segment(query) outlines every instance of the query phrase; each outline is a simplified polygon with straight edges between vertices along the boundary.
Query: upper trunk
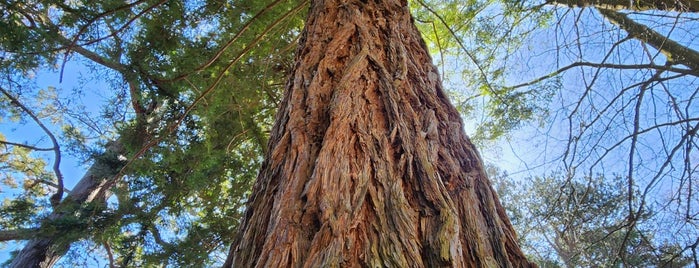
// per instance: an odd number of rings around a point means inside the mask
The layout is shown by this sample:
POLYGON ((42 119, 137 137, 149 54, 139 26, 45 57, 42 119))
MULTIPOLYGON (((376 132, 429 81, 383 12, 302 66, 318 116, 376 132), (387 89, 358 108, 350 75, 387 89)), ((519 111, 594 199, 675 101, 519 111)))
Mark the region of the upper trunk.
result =
MULTIPOLYGON (((96 158, 95 162, 85 174, 66 198, 55 209, 48 217, 48 222, 60 220, 65 215, 71 213, 75 213, 75 207, 88 203, 93 202, 97 204, 105 204, 107 198, 109 193, 107 188, 117 174, 120 168, 118 157, 120 155, 125 154, 124 147, 119 141, 109 143, 105 151, 100 157, 96 158)), ((13 260, 10 267, 51 267, 69 250, 70 245, 73 241, 69 239, 65 239, 65 234, 61 233, 57 233, 50 235, 40 235, 28 241, 23 248, 13 260)), ((48 227, 42 225, 42 229, 48 227)))
POLYGON ((515 234, 486 176, 478 153, 463 131, 459 114, 448 100, 422 38, 413 23, 406 0, 369 1, 365 0, 314 0, 312 4, 297 54, 297 61, 271 135, 268 153, 249 200, 249 207, 238 234, 224 266, 243 267, 531 267, 518 247, 515 234))

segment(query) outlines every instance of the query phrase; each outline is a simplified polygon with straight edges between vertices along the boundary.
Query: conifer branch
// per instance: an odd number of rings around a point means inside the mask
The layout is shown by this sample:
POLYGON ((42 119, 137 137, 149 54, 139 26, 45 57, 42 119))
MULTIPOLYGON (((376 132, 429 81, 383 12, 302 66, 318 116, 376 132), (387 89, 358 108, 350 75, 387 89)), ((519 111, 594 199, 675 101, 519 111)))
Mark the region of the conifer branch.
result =
POLYGON ((0 242, 14 241, 21 240, 27 240, 31 238, 32 238, 32 234, 37 232, 38 230, 39 229, 29 228, 23 228, 19 229, 5 230, 0 230, 0 242))

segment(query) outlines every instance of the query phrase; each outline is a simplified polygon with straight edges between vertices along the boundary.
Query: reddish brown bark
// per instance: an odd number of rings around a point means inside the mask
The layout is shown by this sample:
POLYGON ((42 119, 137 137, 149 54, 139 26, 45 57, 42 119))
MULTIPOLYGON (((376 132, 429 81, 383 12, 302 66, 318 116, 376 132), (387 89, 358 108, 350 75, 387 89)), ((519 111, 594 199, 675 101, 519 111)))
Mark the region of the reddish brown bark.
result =
POLYGON ((518 247, 515 233, 486 176, 478 153, 465 134, 459 114, 448 100, 422 38, 413 23, 405 0, 365 1, 316 1, 312 2, 293 73, 270 138, 270 148, 249 201, 249 207, 238 235, 224 267, 531 267, 518 247))

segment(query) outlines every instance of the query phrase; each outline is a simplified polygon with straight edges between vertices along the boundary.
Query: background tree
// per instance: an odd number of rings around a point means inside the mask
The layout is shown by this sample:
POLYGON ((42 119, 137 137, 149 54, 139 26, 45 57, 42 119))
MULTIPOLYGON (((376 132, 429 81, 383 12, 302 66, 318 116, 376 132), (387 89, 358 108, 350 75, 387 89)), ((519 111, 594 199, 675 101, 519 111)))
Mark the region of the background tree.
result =
MULTIPOLYGON (((682 256, 680 245, 669 241, 658 242, 654 241, 655 232, 638 228, 630 231, 631 235, 626 239, 626 232, 620 229, 629 228, 625 224, 626 219, 624 201, 626 196, 621 178, 610 179, 600 175, 594 177, 580 178, 569 181, 558 173, 549 176, 533 178, 525 185, 517 184, 502 170, 490 165, 488 171, 509 215, 513 215, 512 222, 520 235, 520 242, 533 259, 541 265, 549 267, 615 267, 624 264, 634 267, 685 267, 692 262, 688 257, 682 256), (625 242, 626 260, 619 259, 618 249, 625 242), (561 191, 551 191, 569 182, 571 187, 566 187, 561 191)), ((654 213, 650 210, 646 215, 642 215, 643 221, 654 213)))
MULTIPOLYGON (((550 114, 543 128, 531 128, 529 133, 510 140, 514 144, 525 141, 536 145, 519 150, 513 147, 516 157, 526 160, 527 171, 520 175, 539 176, 543 170, 563 170, 555 204, 561 204, 575 192, 577 178, 588 178, 608 173, 605 184, 623 187, 623 213, 617 227, 599 241, 614 246, 608 250, 616 252, 616 262, 629 266, 637 255, 631 255, 627 249, 638 242, 638 235, 645 235, 655 258, 671 251, 675 259, 691 258, 696 266, 697 231, 695 186, 696 182, 696 125, 699 112, 694 102, 696 98, 696 34, 689 30, 696 27, 696 15, 689 6, 670 8, 611 7, 603 5, 603 0, 580 8, 544 4, 543 9, 553 13, 552 27, 531 33, 537 45, 518 52, 529 60, 519 69, 512 64, 511 86, 505 88, 516 92, 533 90, 532 86, 548 83, 559 84, 549 107, 550 114), (675 249, 669 251, 666 244, 675 249)), ((559 211, 573 214, 583 208, 563 206, 559 211)), ((530 3, 535 8, 541 8, 541 3, 530 3)))

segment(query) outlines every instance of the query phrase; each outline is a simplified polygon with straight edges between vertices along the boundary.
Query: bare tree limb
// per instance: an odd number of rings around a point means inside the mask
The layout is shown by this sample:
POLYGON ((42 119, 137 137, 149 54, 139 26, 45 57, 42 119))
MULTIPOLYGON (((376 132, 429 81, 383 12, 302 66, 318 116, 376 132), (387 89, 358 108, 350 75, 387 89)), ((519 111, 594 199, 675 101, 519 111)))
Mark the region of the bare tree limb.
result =
POLYGON ((598 8, 599 11, 605 18, 625 31, 631 36, 652 46, 666 56, 669 61, 687 66, 695 73, 699 73, 699 52, 688 47, 680 44, 644 25, 640 24, 629 18, 627 14, 607 9, 598 8))
POLYGON ((12 146, 20 147, 36 151, 52 151, 56 148, 46 148, 33 146, 25 144, 12 142, 6 141, 0 141, 0 144, 12 146))
POLYGON ((699 70, 693 70, 673 67, 664 65, 650 64, 618 64, 604 63, 582 62, 575 62, 563 67, 562 67, 555 71, 527 82, 508 87, 514 89, 536 84, 543 81, 554 77, 564 72, 576 67, 582 67, 605 68, 610 69, 631 70, 646 69, 667 71, 682 74, 695 76, 699 77, 699 70))
POLYGON ((570 7, 593 7, 614 10, 631 10, 635 11, 656 10, 683 12, 699 12, 699 2, 695 0, 667 0, 663 1, 645 0, 627 1, 629 0, 565 0, 561 1, 548 1, 549 4, 555 4, 564 5, 570 7))

